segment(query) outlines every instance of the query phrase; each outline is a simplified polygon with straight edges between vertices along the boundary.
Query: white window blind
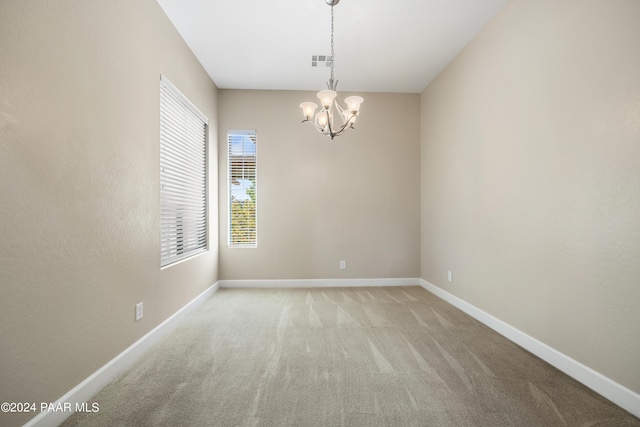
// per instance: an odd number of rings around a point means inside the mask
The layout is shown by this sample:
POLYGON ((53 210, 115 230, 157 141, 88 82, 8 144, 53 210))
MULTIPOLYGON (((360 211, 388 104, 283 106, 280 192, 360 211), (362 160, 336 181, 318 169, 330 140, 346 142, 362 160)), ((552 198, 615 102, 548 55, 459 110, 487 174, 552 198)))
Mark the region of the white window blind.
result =
POLYGON ((256 132, 252 130, 235 130, 228 132, 228 143, 229 203, 228 210, 229 214, 228 243, 229 247, 257 247, 257 167, 256 132))
POLYGON ((161 75, 160 86, 161 97, 160 104, 160 175, 161 197, 161 266, 165 266, 207 250, 207 196, 206 179, 207 129, 208 119, 180 93, 165 77, 161 75))

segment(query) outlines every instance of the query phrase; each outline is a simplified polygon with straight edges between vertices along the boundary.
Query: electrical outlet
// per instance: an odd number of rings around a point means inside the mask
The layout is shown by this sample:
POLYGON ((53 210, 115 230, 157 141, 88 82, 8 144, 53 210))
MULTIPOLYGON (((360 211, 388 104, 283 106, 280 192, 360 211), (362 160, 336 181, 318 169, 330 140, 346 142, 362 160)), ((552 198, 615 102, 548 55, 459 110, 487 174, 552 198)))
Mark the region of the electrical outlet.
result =
POLYGON ((135 305, 135 320, 138 321, 143 317, 143 303, 141 302, 135 305))
POLYGON ((345 260, 341 260, 340 263, 340 269, 344 269, 342 270, 346 269, 346 262, 345 260))
POLYGON ((453 276, 452 271, 448 271, 448 281, 451 282, 453 281, 453 276))

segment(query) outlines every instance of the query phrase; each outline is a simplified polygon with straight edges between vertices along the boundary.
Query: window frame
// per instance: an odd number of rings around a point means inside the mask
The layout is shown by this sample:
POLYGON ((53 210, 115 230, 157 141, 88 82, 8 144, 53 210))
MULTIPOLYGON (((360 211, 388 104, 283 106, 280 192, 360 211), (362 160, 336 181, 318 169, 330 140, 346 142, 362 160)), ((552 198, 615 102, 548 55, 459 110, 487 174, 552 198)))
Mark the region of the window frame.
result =
MULTIPOLYGON (((226 142, 227 164, 227 248, 257 248, 258 244, 258 168, 257 163, 258 153, 257 134, 256 130, 243 130, 228 130, 226 142), (248 233, 253 235, 253 240, 248 242, 233 242, 233 215, 232 211, 233 207, 233 196, 232 177, 233 171, 231 150, 232 137, 248 137, 255 146, 253 153, 253 185, 252 187, 254 195, 253 200, 253 221, 254 225, 253 230, 249 229, 248 233)), ((243 177, 245 171, 243 162, 243 177)), ((243 144, 243 158, 245 153, 243 144)), ((249 172, 252 169, 248 168, 249 172)))

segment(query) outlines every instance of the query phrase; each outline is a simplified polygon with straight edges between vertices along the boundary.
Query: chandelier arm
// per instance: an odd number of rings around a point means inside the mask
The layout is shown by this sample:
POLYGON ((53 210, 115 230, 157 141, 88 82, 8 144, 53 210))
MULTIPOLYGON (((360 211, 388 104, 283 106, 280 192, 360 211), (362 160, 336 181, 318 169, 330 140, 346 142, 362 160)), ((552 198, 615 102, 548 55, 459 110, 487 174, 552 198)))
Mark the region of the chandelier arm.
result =
POLYGON ((356 129, 351 126, 351 119, 357 116, 353 115, 352 115, 347 122, 340 127, 336 132, 332 131, 329 135, 332 139, 337 136, 341 136, 349 128, 350 128, 354 130, 356 129))
POLYGON ((348 128, 354 129, 356 129, 351 126, 350 125, 350 120, 342 126, 341 127, 338 132, 335 133, 335 136, 339 136, 343 134, 348 128))
POLYGON ((303 120, 302 123, 308 122, 320 133, 331 137, 333 140, 335 136, 339 136, 343 134, 349 128, 356 130, 352 125, 351 120, 357 116, 352 114, 347 121, 335 132, 328 122, 327 127, 323 128, 312 121, 308 119, 303 120))
POLYGON ((342 108, 338 102, 335 102, 336 106, 337 109, 341 118, 342 123, 344 124, 345 122, 345 118, 344 114, 345 110, 342 108))
POLYGON ((318 126, 317 124, 312 121, 308 119, 307 120, 303 120, 302 123, 308 122, 311 125, 319 132, 323 134, 325 134, 325 133, 322 127, 318 126))
POLYGON ((327 126, 328 134, 331 135, 331 136, 333 140, 332 122, 332 118, 328 109, 325 112, 327 116, 327 126))

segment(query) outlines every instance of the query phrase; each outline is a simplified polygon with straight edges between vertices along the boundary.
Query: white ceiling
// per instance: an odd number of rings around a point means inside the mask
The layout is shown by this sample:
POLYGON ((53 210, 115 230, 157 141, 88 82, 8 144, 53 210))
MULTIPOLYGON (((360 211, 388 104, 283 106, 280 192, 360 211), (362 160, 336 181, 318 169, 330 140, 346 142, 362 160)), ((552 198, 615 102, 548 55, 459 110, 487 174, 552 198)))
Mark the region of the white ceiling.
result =
MULTIPOLYGON (((311 55, 330 55, 330 7, 322 0, 157 0, 177 29, 219 88, 294 90, 322 90, 331 70, 325 67, 311 68, 311 55)), ((334 7, 335 23, 335 78, 340 81, 338 89, 344 91, 395 92, 419 93, 462 49, 502 7, 508 0, 343 0, 334 7)))

